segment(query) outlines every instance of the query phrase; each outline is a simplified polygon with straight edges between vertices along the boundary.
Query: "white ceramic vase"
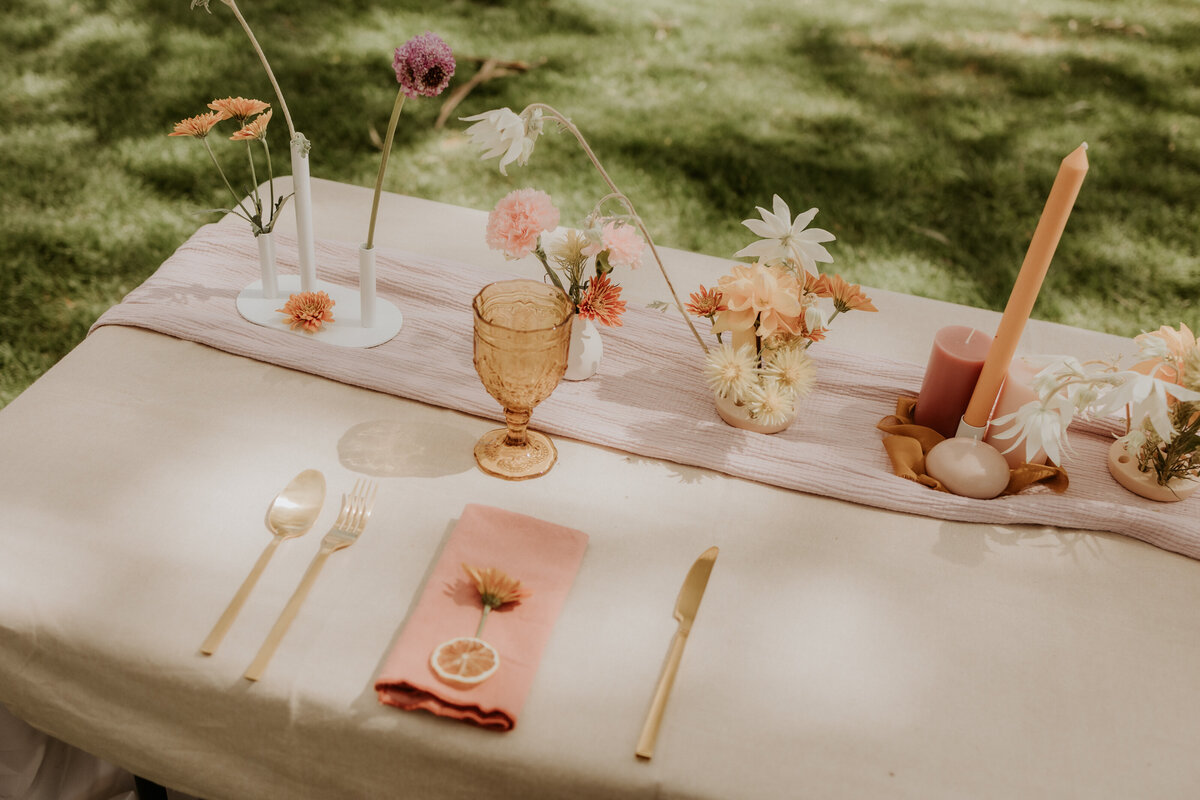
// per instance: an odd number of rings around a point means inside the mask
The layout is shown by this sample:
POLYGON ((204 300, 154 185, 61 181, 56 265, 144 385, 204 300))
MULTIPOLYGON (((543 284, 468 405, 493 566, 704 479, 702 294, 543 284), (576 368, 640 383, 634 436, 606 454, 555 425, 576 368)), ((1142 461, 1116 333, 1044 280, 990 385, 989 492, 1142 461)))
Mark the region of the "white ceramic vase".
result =
POLYGON ((369 328, 374 327, 376 319, 376 286, 375 249, 362 244, 359 249, 360 279, 359 283, 361 318, 362 327, 369 328))
POLYGON ((774 434, 785 430, 793 424, 797 416, 798 399, 794 401, 791 413, 785 420, 779 423, 769 425, 751 417, 746 406, 738 404, 730 398, 714 394, 716 409, 721 419, 731 426, 749 431, 766 434, 774 434))
POLYGON ((296 216, 298 256, 301 292, 315 291, 317 286, 314 234, 312 215, 311 185, 308 154, 309 144, 302 134, 296 133, 291 142, 291 160, 294 189, 294 197, 293 204, 296 216))
POLYGON ((1158 484, 1156 475, 1153 471, 1143 472, 1138 468, 1136 456, 1127 452, 1124 442, 1119 440, 1111 444, 1108 455, 1108 465, 1110 473, 1119 484, 1131 492, 1148 499, 1163 502, 1172 502, 1184 500, 1200 488, 1200 481, 1180 478, 1172 479, 1166 486, 1158 484))
POLYGON ((566 371, 563 379, 574 381, 586 380, 597 373, 603 353, 603 346, 600 333, 591 319, 582 319, 577 313, 572 318, 572 326, 566 371))
POLYGON ((276 299, 280 297, 276 264, 274 233, 270 231, 255 236, 259 251, 263 297, 269 299, 276 299))

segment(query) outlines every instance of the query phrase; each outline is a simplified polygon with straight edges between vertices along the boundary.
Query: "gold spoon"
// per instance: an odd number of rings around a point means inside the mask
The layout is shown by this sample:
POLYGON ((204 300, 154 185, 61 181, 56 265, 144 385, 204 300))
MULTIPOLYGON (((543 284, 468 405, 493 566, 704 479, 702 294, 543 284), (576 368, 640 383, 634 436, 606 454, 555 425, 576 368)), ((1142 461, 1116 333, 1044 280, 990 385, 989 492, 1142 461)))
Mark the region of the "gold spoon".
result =
POLYGON ((312 527, 322 507, 326 489, 325 479, 321 472, 309 469, 299 473, 274 499, 268 511, 266 525, 273 534, 273 538, 263 551, 255 565, 202 645, 201 652, 206 655, 213 654, 237 616, 278 545, 283 539, 297 537, 305 533, 312 527))

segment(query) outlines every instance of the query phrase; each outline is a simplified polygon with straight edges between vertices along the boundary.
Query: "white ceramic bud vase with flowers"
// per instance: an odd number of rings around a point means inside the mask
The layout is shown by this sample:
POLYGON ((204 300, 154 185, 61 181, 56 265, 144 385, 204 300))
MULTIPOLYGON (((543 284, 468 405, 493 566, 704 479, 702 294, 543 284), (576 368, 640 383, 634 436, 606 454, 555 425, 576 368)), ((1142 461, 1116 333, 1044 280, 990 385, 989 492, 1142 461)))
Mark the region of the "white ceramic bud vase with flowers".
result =
POLYGON ((1191 330, 1182 323, 1178 330, 1167 327, 1135 337, 1142 360, 1126 371, 1109 362, 1081 362, 1070 356, 1045 357, 1048 363, 1036 376, 1032 385, 1039 397, 1012 413, 993 420, 993 425, 1012 425, 996 438, 1013 440, 1010 451, 1023 444, 1027 455, 1043 449, 1052 463, 1061 464, 1069 452, 1067 430, 1074 417, 1089 418, 1123 415, 1127 432, 1111 444, 1106 463, 1114 479, 1124 488, 1147 499, 1165 502, 1182 501, 1200 489, 1200 348, 1191 330))
POLYGON ((208 112, 180 121, 167 136, 186 136, 200 140, 233 200, 233 206, 212 211, 232 214, 248 221, 255 237, 259 255, 262 297, 273 300, 280 297, 273 230, 280 211, 291 195, 275 198, 274 175, 270 151, 266 138, 267 127, 273 114, 270 104, 254 99, 228 97, 211 101, 208 112), (243 199, 234 190, 209 141, 216 125, 225 120, 232 120, 238 127, 228 140, 245 142, 249 177, 254 188, 249 196, 243 199), (258 141, 263 149, 268 178, 269 198, 263 198, 260 193, 252 143, 258 141))
MULTIPOLYGON (((224 181, 238 206, 227 210, 249 220, 257 238, 263 280, 245 287, 236 298, 237 311, 250 323, 315 337, 328 344, 351 347, 372 347, 391 339, 399 329, 403 319, 395 305, 380 300, 378 315, 363 307, 360 320, 348 309, 359 306, 364 294, 374 309, 373 257, 359 256, 363 272, 372 278, 365 293, 317 280, 309 164, 310 141, 295 127, 280 85, 255 35, 234 0, 218 0, 230 9, 248 38, 272 86, 288 131, 294 194, 275 200, 273 170, 265 134, 273 111, 260 101, 232 98, 210 104, 213 112, 180 122, 172 135, 186 135, 204 140, 215 123, 227 118, 239 121, 243 127, 230 139, 246 141, 252 184, 258 186, 250 142, 260 141, 265 152, 271 199, 264 204, 257 187, 248 200, 253 209, 240 200, 228 180, 224 181), (276 276, 272 228, 287 197, 292 197, 296 216, 298 276, 276 276), (336 321, 330 310, 336 305, 340 309, 336 321)), ((191 0, 191 8, 201 7, 210 13, 212 0, 191 0)), ((207 141, 203 142, 217 167, 221 169, 207 141)))
POLYGON ((620 297, 622 288, 609 277, 614 268, 635 268, 640 264, 644 243, 636 228, 623 217, 604 215, 601 208, 607 197, 595 207, 581 228, 557 230, 561 214, 546 192, 529 188, 514 191, 503 197, 489 215, 486 236, 487 245, 514 259, 532 254, 539 260, 549 281, 568 295, 575 309, 564 380, 586 380, 598 373, 603 354, 603 342, 597 324, 619 327, 627 305, 620 297))
POLYGON ((638 267, 645 249, 658 269, 675 305, 697 343, 706 353, 710 350, 685 311, 649 231, 629 197, 618 188, 577 126, 557 109, 543 103, 531 103, 518 114, 506 107, 460 118, 473 124, 465 132, 482 151, 482 159, 499 158, 499 171, 506 176, 509 164, 527 165, 548 120, 574 138, 610 192, 597 203, 586 224, 587 254, 576 249, 577 241, 567 243, 559 250, 541 246, 536 237, 553 229, 554 225, 535 233, 521 234, 511 220, 503 221, 493 244, 493 219, 489 217, 489 244, 515 259, 536 251, 550 280, 575 300, 577 310, 565 379, 583 380, 597 373, 603 348, 595 324, 618 325, 626 304, 619 299, 620 286, 603 279, 612 267, 638 267), (611 201, 621 208, 618 214, 601 213, 601 208, 611 201), (587 269, 583 264, 589 256, 594 257, 594 277, 586 277, 587 269), (565 286, 558 273, 568 278, 565 286))
POLYGON ((800 400, 815 387, 816 368, 806 350, 815 342, 825 338, 832 319, 850 310, 877 311, 857 284, 850 284, 839 276, 818 273, 816 262, 833 262, 822 243, 834 240, 833 234, 821 229, 805 229, 818 212, 814 208, 792 219, 788 205, 776 194, 771 212, 759 207, 761 220, 746 220, 744 224, 762 238, 734 255, 758 258, 754 264, 738 264, 710 290, 701 285, 686 304, 690 314, 709 319, 719 346, 708 351, 703 374, 713 391, 717 415, 730 426, 769 435, 788 429, 797 418, 800 400), (832 313, 822 307, 822 300, 832 301, 832 313))
POLYGON ((600 333, 592 319, 585 318, 576 313, 573 318, 569 346, 567 365, 563 379, 573 381, 585 380, 597 374, 603 355, 603 341, 600 333))

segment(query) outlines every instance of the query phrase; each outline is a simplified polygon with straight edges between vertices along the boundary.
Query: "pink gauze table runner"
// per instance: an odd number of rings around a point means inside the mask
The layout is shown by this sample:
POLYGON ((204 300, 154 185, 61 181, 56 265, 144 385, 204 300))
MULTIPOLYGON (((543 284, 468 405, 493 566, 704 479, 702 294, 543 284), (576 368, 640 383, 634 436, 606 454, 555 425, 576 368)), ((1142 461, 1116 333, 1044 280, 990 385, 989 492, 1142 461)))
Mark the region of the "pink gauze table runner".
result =
MULTIPOLYGON (((1119 487, 1107 472, 1106 453, 1117 426, 1101 423, 1076 426, 1071 437, 1075 456, 1066 466, 1072 483, 1063 496, 1036 488, 1015 496, 982 501, 936 492, 893 475, 875 423, 894 411, 898 395, 916 395, 924 372, 920 365, 818 345, 811 350, 818 365, 818 389, 802 402, 799 418, 789 430, 775 435, 752 434, 726 425, 719 418, 701 374, 702 352, 679 316, 631 306, 621 327, 603 329, 605 354, 598 374, 585 382, 564 382, 534 411, 533 427, 557 435, 860 504, 944 519, 997 524, 1035 524, 1120 533, 1193 558, 1200 558, 1200 518, 1196 499, 1164 505, 1140 498, 1119 487)), ((94 324, 136 326, 339 381, 491 419, 502 419, 500 407, 484 390, 473 367, 471 298, 485 283, 510 277, 469 265, 398 251, 380 250, 377 257, 378 293, 402 309, 405 324, 396 338, 373 349, 342 348, 250 324, 239 316, 234 301, 239 291, 259 276, 257 250, 251 234, 238 220, 228 219, 199 229, 150 278, 94 324)), ((317 242, 320 279, 349 286, 357 285, 357 247, 343 242, 317 242)), ((278 237, 279 264, 283 273, 296 271, 295 239, 278 237)), ((902 333, 903 317, 896 315, 897 336, 902 333)))

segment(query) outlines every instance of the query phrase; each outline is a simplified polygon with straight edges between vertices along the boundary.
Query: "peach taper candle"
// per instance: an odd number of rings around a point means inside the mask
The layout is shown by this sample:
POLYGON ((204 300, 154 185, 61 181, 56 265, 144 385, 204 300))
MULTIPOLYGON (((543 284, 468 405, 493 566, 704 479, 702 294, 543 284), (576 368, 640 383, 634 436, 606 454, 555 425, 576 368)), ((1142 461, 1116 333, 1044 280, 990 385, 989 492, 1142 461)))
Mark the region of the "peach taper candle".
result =
POLYGON ((1088 169, 1086 141, 1064 158, 1037 226, 965 414, 957 435, 980 439, 985 433, 988 421, 1020 339, 1088 169))

